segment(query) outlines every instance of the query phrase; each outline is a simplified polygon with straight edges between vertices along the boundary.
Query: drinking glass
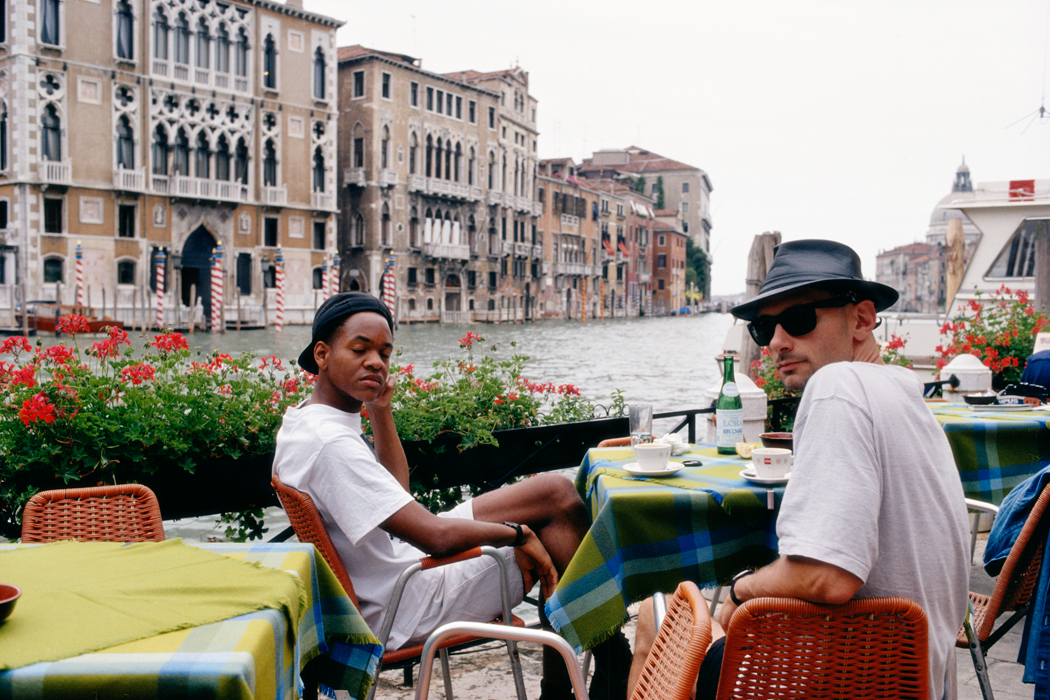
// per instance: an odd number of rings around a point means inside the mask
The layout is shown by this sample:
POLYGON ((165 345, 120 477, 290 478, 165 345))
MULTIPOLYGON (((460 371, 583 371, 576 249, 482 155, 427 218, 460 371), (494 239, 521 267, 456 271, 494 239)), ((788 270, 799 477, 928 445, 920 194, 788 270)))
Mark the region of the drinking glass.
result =
POLYGON ((648 443, 652 442, 652 420, 653 410, 651 404, 629 404, 629 414, 630 436, 632 446, 642 443, 648 443))

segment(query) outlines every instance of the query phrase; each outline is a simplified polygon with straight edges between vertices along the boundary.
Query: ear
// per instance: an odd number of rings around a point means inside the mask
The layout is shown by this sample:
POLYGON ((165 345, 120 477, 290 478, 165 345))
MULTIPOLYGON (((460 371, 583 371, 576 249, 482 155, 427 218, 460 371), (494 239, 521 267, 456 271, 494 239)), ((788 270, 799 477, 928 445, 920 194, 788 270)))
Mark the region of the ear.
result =
POLYGON ((869 300, 864 300, 857 303, 854 308, 855 310, 854 316, 855 320, 853 331, 855 340, 864 340, 874 329, 877 322, 877 313, 873 302, 869 300))
POLYGON ((320 371, 326 370, 331 349, 327 343, 323 341, 317 341, 314 346, 313 351, 314 358, 320 371))

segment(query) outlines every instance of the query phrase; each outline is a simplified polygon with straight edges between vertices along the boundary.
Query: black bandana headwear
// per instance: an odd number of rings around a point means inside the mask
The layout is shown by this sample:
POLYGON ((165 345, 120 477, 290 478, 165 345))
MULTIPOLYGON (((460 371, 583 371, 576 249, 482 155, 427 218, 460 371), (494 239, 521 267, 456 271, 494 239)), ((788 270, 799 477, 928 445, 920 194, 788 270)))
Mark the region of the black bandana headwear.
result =
POLYGON ((374 312, 383 316, 393 332, 394 326, 391 312, 380 300, 366 293, 356 292, 346 292, 334 295, 325 301, 318 310, 313 321, 311 342, 302 352, 298 359, 299 366, 313 374, 319 374, 319 369, 314 357, 314 348, 317 342, 328 338, 334 329, 341 325, 348 317, 360 312, 374 312))

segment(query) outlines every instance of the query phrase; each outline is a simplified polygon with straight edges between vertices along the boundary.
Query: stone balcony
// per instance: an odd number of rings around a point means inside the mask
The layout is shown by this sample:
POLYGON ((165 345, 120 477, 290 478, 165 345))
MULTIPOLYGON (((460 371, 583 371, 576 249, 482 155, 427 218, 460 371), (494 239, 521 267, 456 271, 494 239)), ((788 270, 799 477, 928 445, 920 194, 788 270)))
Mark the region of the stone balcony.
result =
MULTIPOLYGON (((204 199, 237 202, 248 202, 248 186, 238 181, 229 181, 190 177, 179 175, 163 175, 151 174, 150 179, 150 190, 154 193, 162 195, 192 199, 204 199)), ((267 188, 262 188, 264 199, 268 190, 279 190, 284 193, 285 188, 267 188)))
POLYGON ((319 211, 333 211, 336 209, 335 204, 335 197, 333 193, 320 192, 316 191, 311 193, 311 205, 314 210, 319 211))
POLYGON ((144 169, 131 170, 119 168, 114 171, 113 185, 115 190, 122 191, 145 192, 146 188, 146 178, 144 169))
POLYGON ((380 169, 380 187, 392 187, 398 185, 398 175, 396 171, 391 169, 380 169))
POLYGON ((433 258, 447 260, 457 260, 466 261, 470 259, 470 249, 468 245, 463 245, 443 243, 423 243, 423 255, 433 258))
POLYGON ((527 243, 519 242, 514 244, 514 255, 518 257, 530 257, 532 246, 527 243))
POLYGON ((367 180, 365 170, 365 168, 346 168, 344 171, 344 181, 346 185, 361 187, 365 187, 367 180))
POLYGON ((503 197, 502 193, 494 190, 489 190, 487 199, 487 203, 492 206, 498 206, 503 202, 503 197))
POLYGON ((263 205, 274 206, 283 206, 287 204, 287 190, 286 186, 262 186, 260 194, 260 201, 263 205))
POLYGON ((72 184, 71 169, 71 161, 67 159, 62 161, 40 160, 37 165, 38 169, 38 175, 40 182, 44 183, 68 185, 72 184))

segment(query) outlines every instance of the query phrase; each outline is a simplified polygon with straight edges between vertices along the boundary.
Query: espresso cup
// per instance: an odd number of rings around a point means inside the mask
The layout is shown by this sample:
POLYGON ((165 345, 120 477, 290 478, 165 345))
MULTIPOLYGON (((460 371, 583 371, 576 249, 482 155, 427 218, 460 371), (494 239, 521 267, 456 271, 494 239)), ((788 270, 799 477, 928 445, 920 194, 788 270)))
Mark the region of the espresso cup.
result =
POLYGON ((641 471, 658 472, 666 470, 668 464, 671 451, 671 445, 658 443, 640 443, 633 447, 634 452, 638 466, 641 471))
POLYGON ((757 448, 752 450, 751 455, 755 471, 760 478, 773 479, 783 478, 791 469, 793 456, 791 450, 780 448, 757 448))

